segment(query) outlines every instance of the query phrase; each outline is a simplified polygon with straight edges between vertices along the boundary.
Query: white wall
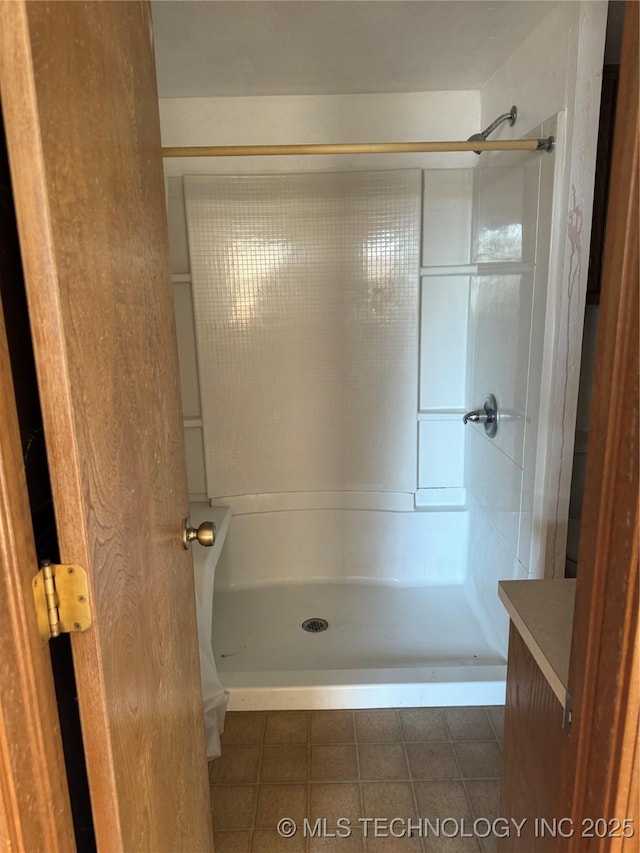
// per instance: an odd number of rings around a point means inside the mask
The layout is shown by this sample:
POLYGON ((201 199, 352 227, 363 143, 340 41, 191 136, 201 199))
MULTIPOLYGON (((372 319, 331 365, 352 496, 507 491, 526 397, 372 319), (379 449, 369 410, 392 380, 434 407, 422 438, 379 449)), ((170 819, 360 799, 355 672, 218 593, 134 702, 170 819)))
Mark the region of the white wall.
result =
POLYGON ((519 120, 513 129, 503 124, 499 134, 505 138, 520 136, 555 114, 560 112, 551 238, 549 247, 550 269, 541 370, 539 444, 533 479, 526 487, 533 497, 531 554, 528 567, 535 576, 564 576, 567 526, 589 250, 599 104, 607 8, 607 2, 570 2, 561 2, 527 38, 482 89, 482 125, 515 103, 519 109, 519 120))
POLYGON ((607 3, 562 2, 529 36, 482 89, 483 126, 515 102, 520 112, 516 127, 501 126, 500 133, 505 138, 554 135, 559 140, 553 157, 542 154, 540 176, 525 174, 534 161, 528 161, 518 168, 492 168, 510 160, 506 155, 485 156, 478 177, 475 246, 477 260, 499 262, 498 267, 472 283, 469 405, 476 407, 484 394, 492 390, 509 415, 493 444, 474 426, 467 436, 470 594, 486 631, 496 644, 506 650, 508 619, 495 594, 498 579, 563 576, 578 378, 588 261, 601 73, 607 3), (501 251, 500 236, 510 245, 501 251), (514 238, 520 228, 522 248, 514 238), (557 114, 555 127, 548 121, 557 114))
MULTIPOLYGON (((480 91, 462 91, 364 95, 337 95, 159 99, 162 146, 195 146, 218 145, 442 140, 466 138, 480 127, 480 91)), ((474 166, 476 157, 471 152, 454 156, 437 154, 244 157, 165 159, 165 175, 170 176, 188 174, 236 174, 366 169, 421 168, 462 168, 474 166)))
POLYGON ((309 493, 308 508, 314 508, 313 492, 361 492, 364 510, 372 493, 412 493, 415 489, 417 432, 418 338, 418 282, 422 177, 419 169, 369 172, 311 173, 282 176, 205 176, 184 178, 199 361, 207 478, 210 497, 222 500, 237 495, 309 493))
MULTIPOLYGON (((235 515, 217 574, 221 587, 291 580, 330 580, 346 572, 350 577, 372 581, 414 584, 459 584, 465 579, 467 519, 464 507, 464 434, 460 418, 464 407, 471 220, 475 155, 342 158, 247 158, 231 160, 166 160, 170 228, 184 407, 190 451, 190 478, 192 498, 202 497, 204 482, 201 440, 200 404, 189 277, 189 254, 181 174, 400 168, 430 165, 424 176, 423 246, 421 255, 420 312, 419 404, 415 412, 420 440, 413 445, 414 494, 369 494, 364 505, 356 493, 329 493, 239 496, 229 499, 235 515), (414 511, 414 502, 427 511, 414 511), (308 512, 310 499, 316 509, 308 512)), ((160 102, 164 145, 263 142, 461 138, 479 127, 479 100, 476 91, 386 96, 194 99, 160 102)))
MULTIPOLYGON (((418 140, 465 138, 480 126, 480 99, 478 90, 370 95, 249 97, 160 99, 162 141, 164 146, 302 142, 418 140)), ((426 205, 422 229, 430 235, 424 240, 423 274, 431 277, 445 264, 447 276, 455 273, 455 264, 468 264, 472 196, 471 169, 477 165, 476 154, 411 155, 165 159, 173 274, 189 276, 190 266, 181 176, 189 174, 239 174, 422 167, 433 171, 425 185, 426 205), (438 170, 460 169, 459 178, 438 170)), ((457 419, 463 408, 466 335, 467 276, 462 280, 450 280, 443 291, 435 278, 422 278, 422 317, 429 318, 422 330, 422 350, 420 399, 421 463, 420 484, 427 489, 417 497, 419 505, 464 504, 461 473, 463 436, 457 419), (437 484, 430 469, 444 458, 454 460, 447 477, 437 484), (436 439, 449 439, 444 453, 428 453, 436 439), (451 428, 444 437, 442 419, 449 419, 451 428), (453 393, 449 400, 443 397, 442 389, 449 387, 453 393), (436 388, 427 377, 438 377, 436 388), (425 358, 431 363, 428 371, 424 369, 425 358), (438 333, 438 344, 430 333, 438 333), (446 350, 439 345, 446 340, 446 350)), ((204 497, 202 468, 196 454, 202 435, 190 282, 175 282, 175 291, 184 416, 189 419, 188 436, 191 490, 195 497, 204 497)))
POLYGON ((424 171, 423 225, 420 324, 419 443, 417 507, 465 506, 464 473, 464 432, 462 422, 466 392, 466 353, 467 345, 473 194, 473 169, 445 170, 429 170, 424 171))
MULTIPOLYGON (((544 153, 524 158, 504 154, 484 159, 476 173, 473 256, 479 273, 471 279, 468 363, 468 408, 480 408, 487 393, 496 395, 500 415, 497 435, 491 440, 480 425, 467 425, 466 480, 470 521, 469 554, 469 578, 471 602, 486 631, 496 645, 506 647, 507 617, 497 597, 497 580, 527 578, 530 562, 533 489, 539 426, 540 383, 549 264, 549 244, 555 165, 554 156, 544 153)), ((555 121, 534 129, 534 135, 547 135, 556 131, 555 121)))

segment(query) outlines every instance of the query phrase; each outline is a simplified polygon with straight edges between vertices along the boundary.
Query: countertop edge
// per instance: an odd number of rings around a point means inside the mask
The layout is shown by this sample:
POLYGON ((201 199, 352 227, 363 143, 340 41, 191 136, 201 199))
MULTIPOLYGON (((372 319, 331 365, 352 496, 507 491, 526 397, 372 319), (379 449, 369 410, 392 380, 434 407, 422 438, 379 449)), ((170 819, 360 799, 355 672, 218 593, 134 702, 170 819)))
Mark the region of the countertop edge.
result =
MULTIPOLYGON (((534 631, 526 621, 516 605, 510 598, 508 590, 502 584, 515 583, 507 580, 506 582, 499 582, 498 589, 499 597, 515 627, 537 664, 563 709, 566 709, 568 698, 568 690, 543 649, 534 631)), ((536 583, 532 581, 522 581, 519 583, 536 583)), ((566 649, 568 659, 570 649, 566 649)))

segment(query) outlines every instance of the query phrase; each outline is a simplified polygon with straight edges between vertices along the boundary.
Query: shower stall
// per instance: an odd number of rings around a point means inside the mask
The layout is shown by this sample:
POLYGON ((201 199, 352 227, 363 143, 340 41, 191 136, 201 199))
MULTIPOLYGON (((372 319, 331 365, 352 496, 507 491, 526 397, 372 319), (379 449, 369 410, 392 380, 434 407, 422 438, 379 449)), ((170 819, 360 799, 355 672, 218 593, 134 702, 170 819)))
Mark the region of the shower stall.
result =
POLYGON ((194 551, 196 578, 221 681, 230 692, 230 708, 338 708, 502 703, 508 622, 497 597, 497 580, 552 575, 561 564, 568 505, 571 425, 576 403, 580 316, 583 309, 598 100, 590 83, 602 60, 605 4, 555 3, 489 79, 468 90, 386 94, 160 98, 163 143, 168 146, 404 139, 481 139, 478 131, 515 102, 521 115, 494 128, 496 139, 556 138, 555 151, 396 154, 166 159, 165 168, 193 524, 216 515, 220 537, 213 554, 194 551), (551 88, 529 74, 531 55, 538 55, 551 88), (483 403, 494 394, 498 413, 485 430, 483 403), (462 423, 470 409, 481 415, 462 423))

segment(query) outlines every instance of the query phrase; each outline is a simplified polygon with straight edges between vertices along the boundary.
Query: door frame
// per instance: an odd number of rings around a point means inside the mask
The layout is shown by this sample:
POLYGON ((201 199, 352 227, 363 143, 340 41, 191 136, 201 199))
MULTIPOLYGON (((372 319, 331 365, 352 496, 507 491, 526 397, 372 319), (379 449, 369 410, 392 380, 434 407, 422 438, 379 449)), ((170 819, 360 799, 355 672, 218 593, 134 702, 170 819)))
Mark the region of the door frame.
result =
POLYGON ((76 847, 51 661, 48 647, 40 647, 31 583, 37 571, 37 562, 11 369, 2 306, 0 302, 0 411, 3 417, 0 432, 0 591, 4 613, 0 623, 0 845, 3 850, 49 850, 53 853, 71 853, 76 847))
MULTIPOLYGON (((584 817, 635 818, 635 838, 595 838, 588 849, 607 851, 636 850, 640 831, 638 799, 638 734, 640 699, 638 612, 639 483, 638 418, 640 411, 638 384, 639 345, 638 340, 639 291, 638 206, 639 176, 639 67, 638 63, 639 3, 626 2, 604 257, 602 294, 596 353, 596 365, 581 528, 568 690, 573 700, 571 729, 563 762, 563 784, 560 814, 573 818, 576 828, 584 817)), ((563 853, 582 853, 588 844, 578 831, 574 837, 563 840, 563 853)))
MULTIPOLYGON (((629 476, 628 457, 623 452, 633 445, 629 443, 634 422, 627 405, 628 396, 635 388, 637 413, 637 383, 633 381, 638 355, 637 320, 637 145, 637 64, 638 4, 628 2, 623 55, 635 55, 635 90, 636 122, 619 122, 627 134, 616 134, 610 215, 635 198, 635 229, 629 212, 622 239, 607 239, 602 307, 603 317, 598 343, 595 403, 590 440, 583 529, 585 536, 578 580, 571 674, 574 700, 574 716, 570 755, 564 778, 565 803, 579 819, 585 808, 611 802, 616 789, 609 772, 600 772, 604 739, 615 745, 623 761, 617 762, 618 781, 628 780, 623 790, 617 785, 617 801, 633 802, 632 768, 638 766, 638 753, 618 749, 628 743, 638 717, 622 713, 637 693, 637 557, 638 551, 637 474, 617 492, 619 472, 629 476), (621 544, 613 523, 626 507, 634 520, 633 533, 621 544), (628 142, 633 129, 635 142, 628 142)), ((45 833, 47 850, 70 851, 74 846, 61 745, 48 735, 55 701, 47 652, 32 648, 37 634, 33 612, 26 604, 25 566, 36 568, 31 532, 21 454, 6 352, 0 335, 0 400, 4 422, 0 435, 0 554, 6 566, 10 557, 19 574, 0 574, 0 589, 5 593, 6 615, 1 627, 0 644, 15 651, 1 657, 17 665, 12 671, 0 666, 0 696, 11 692, 13 703, 0 705, 0 817, 9 828, 15 849, 41 849, 36 832, 45 833), (53 813, 67 815, 66 828, 51 834, 53 813), (12 517, 8 510, 10 499, 18 502, 19 514, 12 517), (26 754, 28 761, 16 763, 16 755, 26 754), (3 689, 10 682, 13 691, 3 689)), ((580 842, 572 840, 572 849, 583 851, 580 842)))

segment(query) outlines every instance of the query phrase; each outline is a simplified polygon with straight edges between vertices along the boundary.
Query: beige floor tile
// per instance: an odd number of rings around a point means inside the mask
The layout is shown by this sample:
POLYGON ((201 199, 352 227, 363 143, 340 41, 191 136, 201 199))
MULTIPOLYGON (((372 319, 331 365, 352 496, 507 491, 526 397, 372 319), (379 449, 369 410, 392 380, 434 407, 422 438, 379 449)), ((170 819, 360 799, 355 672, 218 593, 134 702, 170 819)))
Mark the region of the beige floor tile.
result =
POLYGON ((361 814, 361 808, 360 785, 355 782, 335 783, 311 783, 310 788, 310 809, 309 816, 311 820, 326 819, 329 826, 334 826, 338 818, 346 818, 353 822, 357 821, 361 814))
POLYGON ((498 839, 493 836, 481 840, 481 847, 482 853, 497 853, 498 849, 498 839))
POLYGON ((217 785, 211 789, 211 801, 214 831, 237 829, 248 829, 252 827, 254 818, 257 790, 257 785, 217 785))
MULTIPOLYGON (((482 853, 477 838, 461 837, 450 838, 444 837, 423 837, 424 850, 428 853, 482 853)), ((465 832, 469 831, 468 827, 465 832)))
POLYGON ((308 743, 309 715, 307 711, 274 711, 267 713, 264 741, 267 744, 308 743))
POLYGON ((253 834, 251 853, 305 853, 307 846, 302 830, 299 830, 296 835, 290 838, 284 838, 279 835, 277 831, 264 829, 256 829, 253 834))
POLYGON ((401 709, 399 713, 403 732, 404 740, 409 741, 442 741, 448 739, 448 735, 444 722, 442 710, 438 708, 416 708, 412 709, 401 709))
POLYGON ((215 853, 250 853, 251 835, 250 831, 227 831, 223 832, 214 832, 214 845, 215 853))
POLYGON ((311 781, 353 781, 358 779, 358 769, 355 745, 346 744, 334 745, 312 745, 311 750, 311 781))
POLYGON ((358 746, 360 765, 360 776, 362 780, 397 780, 408 779, 409 775, 403 743, 392 743, 390 744, 362 744, 358 746))
MULTIPOLYGON (((362 784, 363 794, 363 817, 370 818, 381 818, 391 820, 398 818, 405 820, 417 817, 412 787, 409 782, 366 782, 362 784)), ((369 833, 373 832, 373 823, 366 823, 369 833)))
POLYGON ((308 812, 308 784, 261 784, 259 788, 255 823, 256 827, 276 829, 279 821, 285 818, 291 818, 301 825, 308 812))
POLYGON ((449 742, 417 742, 415 743, 407 743, 406 746, 412 778, 422 780, 456 778, 460 776, 452 746, 449 742))
POLYGON ((266 718, 266 712, 248 712, 227 712, 225 716, 225 724, 222 742, 223 747, 232 745, 239 746, 257 745, 262 743, 266 718))
POLYGON ((260 782, 307 782, 309 777, 309 750, 306 744, 288 744, 284 745, 264 745, 260 778, 260 782))
POLYGON ((398 713, 395 709, 381 709, 379 710, 361 710, 355 712, 356 735, 359 742, 364 743, 394 743, 402 740, 402 735, 398 713))
POLYGON ((414 788, 420 817, 432 821, 450 818, 457 820, 471 820, 472 814, 462 780, 438 780, 436 781, 422 781, 414 782, 414 788))
POLYGON ((503 741, 504 721, 504 716, 505 710, 504 706, 487 706, 485 709, 490 719, 497 737, 501 742, 503 741))
POLYGON ((312 711, 311 716, 311 743, 318 744, 351 743, 355 740, 353 717, 353 711, 312 711))
POLYGON ((494 733, 484 708, 474 707, 458 707, 454 708, 445 708, 444 715, 452 740, 487 740, 495 737, 494 733))
POLYGON ((387 838, 379 837, 376 838, 369 836, 366 841, 368 853, 400 853, 403 851, 410 853, 422 851, 421 838, 413 837, 395 838, 391 837, 387 838))
POLYGON ((310 837, 309 853, 362 853, 364 849, 364 845, 362 833, 359 829, 352 829, 350 836, 333 838, 327 837, 310 837))
POLYGON ((502 752, 496 740, 491 741, 479 741, 457 742, 453 744, 463 778, 500 778, 502 769, 502 752))
POLYGON ((257 783, 260 760, 261 746, 235 747, 225 745, 222 754, 219 758, 211 762, 209 766, 209 779, 212 784, 227 783, 257 783))
POLYGON ((485 818, 492 820, 500 816, 500 807, 501 785, 500 780, 494 779, 478 779, 474 780, 470 780, 466 783, 467 793, 475 818, 485 818))

